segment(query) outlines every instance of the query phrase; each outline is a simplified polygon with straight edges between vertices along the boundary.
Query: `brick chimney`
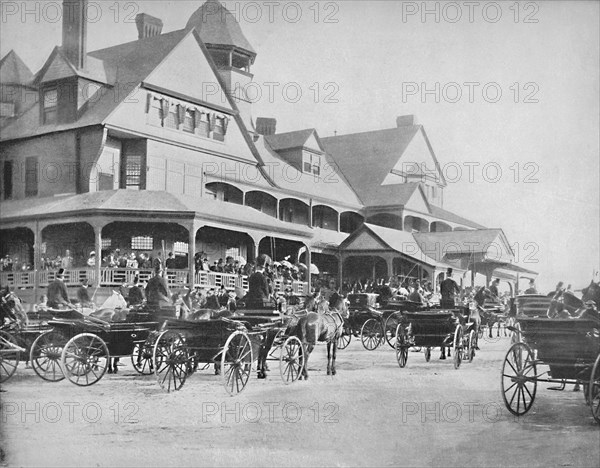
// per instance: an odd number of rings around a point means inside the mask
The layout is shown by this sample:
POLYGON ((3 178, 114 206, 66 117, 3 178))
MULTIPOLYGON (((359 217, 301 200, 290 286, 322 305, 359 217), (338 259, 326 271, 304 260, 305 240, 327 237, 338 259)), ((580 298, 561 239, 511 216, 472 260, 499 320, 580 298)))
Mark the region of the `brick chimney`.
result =
POLYGON ((87 53, 87 24, 86 19, 88 0, 63 0, 63 34, 62 43, 63 51, 73 66, 79 69, 84 69, 86 65, 87 53))
POLYGON ((396 121, 397 127, 401 127, 417 125, 417 120, 415 116, 413 115, 403 115, 405 116, 401 116, 397 117, 396 121))
POLYGON ((277 123, 276 119, 272 118, 267 118, 259 117, 256 121, 256 129, 257 133, 264 136, 269 135, 274 135, 276 132, 276 127, 277 123))
POLYGON ((142 39, 159 35, 162 33, 163 23, 160 19, 149 15, 144 13, 141 13, 136 16, 136 23, 138 31, 138 38, 142 39))

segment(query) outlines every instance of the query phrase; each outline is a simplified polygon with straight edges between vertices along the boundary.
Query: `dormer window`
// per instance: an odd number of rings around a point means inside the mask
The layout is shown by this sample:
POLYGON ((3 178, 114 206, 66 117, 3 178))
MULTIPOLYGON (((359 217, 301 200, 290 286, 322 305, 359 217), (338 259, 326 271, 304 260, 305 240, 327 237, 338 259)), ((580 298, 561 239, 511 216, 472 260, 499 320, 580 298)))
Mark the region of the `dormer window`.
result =
POLYGON ((321 167, 321 157, 318 155, 306 152, 304 152, 303 155, 303 165, 302 165, 304 173, 313 174, 320 177, 321 167))
POLYGON ((57 119, 58 89, 55 88, 44 91, 43 96, 43 124, 55 124, 57 121, 57 119))

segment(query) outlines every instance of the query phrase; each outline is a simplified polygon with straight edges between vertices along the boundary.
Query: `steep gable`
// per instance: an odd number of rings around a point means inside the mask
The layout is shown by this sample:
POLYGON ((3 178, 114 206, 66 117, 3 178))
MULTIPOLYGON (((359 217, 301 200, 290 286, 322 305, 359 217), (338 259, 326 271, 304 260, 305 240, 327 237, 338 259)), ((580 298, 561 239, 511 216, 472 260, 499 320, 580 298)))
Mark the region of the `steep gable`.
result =
POLYGON ((442 175, 435 157, 428 144, 423 131, 419 131, 414 136, 404 151, 400 158, 391 170, 395 172, 409 176, 414 175, 420 176, 422 175, 432 177, 437 181, 442 181, 442 175))
POLYGON ((407 202, 404 204, 405 208, 422 213, 430 213, 430 207, 421 189, 417 189, 419 190, 415 190, 407 202))
POLYGON ((231 110, 232 108, 225 92, 222 88, 208 59, 197 42, 196 36, 190 32, 169 54, 163 62, 156 67, 143 82, 179 93, 221 107, 231 110))

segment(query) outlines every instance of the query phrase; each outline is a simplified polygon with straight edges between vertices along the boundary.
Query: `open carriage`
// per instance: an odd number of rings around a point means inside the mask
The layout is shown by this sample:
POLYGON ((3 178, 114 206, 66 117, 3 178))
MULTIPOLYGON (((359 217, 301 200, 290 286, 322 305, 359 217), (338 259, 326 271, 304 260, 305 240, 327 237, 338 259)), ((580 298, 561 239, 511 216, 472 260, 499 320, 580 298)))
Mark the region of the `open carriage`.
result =
POLYGON ((554 382, 562 385, 584 383, 584 397, 591 406, 593 417, 600 423, 600 324, 593 320, 571 319, 556 319, 520 317, 519 322, 523 341, 515 343, 509 348, 504 360, 501 377, 502 394, 506 407, 511 413, 520 416, 528 412, 534 403, 538 382, 554 382))
POLYGON ((408 359, 408 351, 410 347, 417 346, 425 348, 425 359, 429 362, 431 355, 431 348, 438 347, 442 348, 453 347, 454 351, 453 358, 454 366, 457 370, 464 358, 470 362, 473 360, 476 340, 475 332, 472 323, 465 323, 460 311, 445 311, 411 312, 405 313, 397 327, 396 334, 396 356, 398 363, 401 368, 405 367, 408 359))
POLYGON ((159 384, 167 391, 173 391, 181 389, 188 377, 202 364, 207 365, 214 364, 221 374, 226 391, 232 396, 244 390, 249 380, 255 361, 264 366, 267 360, 278 360, 280 373, 283 383, 291 383, 299 379, 304 366, 304 355, 301 342, 296 336, 286 336, 287 322, 280 314, 265 310, 243 310, 235 317, 200 321, 174 320, 165 321, 156 340, 153 353, 154 371, 159 384), (279 358, 274 357, 279 350, 279 358))
POLYGON ((30 359, 33 370, 38 376, 47 381, 56 382, 66 378, 76 385, 85 386, 91 385, 99 381, 110 367, 111 359, 129 356, 135 369, 142 374, 150 374, 152 369, 152 356, 150 352, 151 332, 158 327, 162 316, 144 309, 136 309, 129 310, 124 321, 111 322, 97 318, 92 315, 85 315, 75 310, 55 311, 51 314, 56 316, 47 322, 49 330, 38 336, 31 346, 30 359))

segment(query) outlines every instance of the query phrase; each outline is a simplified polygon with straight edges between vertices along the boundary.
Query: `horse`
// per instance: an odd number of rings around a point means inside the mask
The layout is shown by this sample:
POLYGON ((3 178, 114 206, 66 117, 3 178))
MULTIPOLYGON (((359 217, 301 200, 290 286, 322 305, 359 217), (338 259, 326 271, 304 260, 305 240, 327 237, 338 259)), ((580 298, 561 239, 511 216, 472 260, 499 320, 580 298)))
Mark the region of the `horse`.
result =
MULTIPOLYGON (((344 319, 348 317, 348 309, 344 297, 336 292, 330 297, 328 304, 328 310, 321 313, 310 311, 311 303, 307 304, 307 315, 300 317, 296 325, 290 328, 290 335, 296 336, 302 343, 303 353, 306 352, 304 369, 300 378, 308 379, 308 361, 315 346, 318 341, 327 343, 328 362, 327 367, 327 375, 336 375, 335 360, 336 360, 337 342, 343 331, 344 319)), ((323 299, 318 301, 317 308, 324 309, 323 299)))

